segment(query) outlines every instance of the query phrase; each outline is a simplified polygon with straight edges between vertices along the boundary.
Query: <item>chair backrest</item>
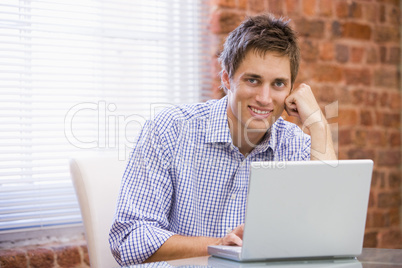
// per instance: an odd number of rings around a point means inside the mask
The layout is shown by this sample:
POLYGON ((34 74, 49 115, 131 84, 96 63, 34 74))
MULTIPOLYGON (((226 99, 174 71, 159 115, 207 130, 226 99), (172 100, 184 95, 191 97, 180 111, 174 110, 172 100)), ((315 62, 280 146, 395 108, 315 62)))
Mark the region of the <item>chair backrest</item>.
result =
POLYGON ((74 158, 70 162, 70 169, 78 199, 84 224, 87 243, 91 267, 101 268, 104 267, 119 267, 110 250, 108 239, 109 230, 113 221, 120 184, 121 179, 127 163, 126 161, 119 161, 117 156, 113 157, 74 158))

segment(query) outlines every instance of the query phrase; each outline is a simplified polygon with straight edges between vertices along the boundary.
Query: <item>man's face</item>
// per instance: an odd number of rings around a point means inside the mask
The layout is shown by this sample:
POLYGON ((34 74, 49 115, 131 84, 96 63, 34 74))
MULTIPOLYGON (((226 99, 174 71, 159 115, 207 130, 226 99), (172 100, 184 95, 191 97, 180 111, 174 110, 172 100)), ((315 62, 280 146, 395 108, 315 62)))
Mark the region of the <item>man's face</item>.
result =
POLYGON ((269 51, 264 55, 257 53, 252 49, 246 54, 245 58, 235 73, 232 80, 224 70, 222 77, 224 84, 228 90, 228 105, 227 112, 231 131, 244 131, 243 135, 250 137, 261 138, 274 122, 279 118, 283 111, 285 99, 289 95, 291 87, 290 59, 286 56, 279 56, 269 51))

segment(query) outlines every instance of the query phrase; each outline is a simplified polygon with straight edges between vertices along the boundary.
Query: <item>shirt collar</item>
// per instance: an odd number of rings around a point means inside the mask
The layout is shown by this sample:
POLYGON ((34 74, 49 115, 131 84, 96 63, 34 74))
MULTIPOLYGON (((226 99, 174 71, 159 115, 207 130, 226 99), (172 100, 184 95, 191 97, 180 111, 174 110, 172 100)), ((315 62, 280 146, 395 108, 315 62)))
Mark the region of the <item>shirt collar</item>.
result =
POLYGON ((263 138, 259 144, 258 144, 254 150, 254 151, 258 152, 257 153, 266 151, 270 146, 271 134, 271 129, 269 129, 265 134, 263 138))
POLYGON ((213 104, 211 108, 210 117, 209 123, 206 135, 206 142, 213 143, 218 143, 220 142, 225 143, 231 143, 232 141, 228 124, 227 113, 227 95, 213 104))
POLYGON ((278 144, 278 140, 277 140, 279 136, 278 134, 278 130, 279 132, 282 125, 283 127, 284 121, 285 120, 281 117, 279 117, 271 127, 270 130, 270 137, 268 141, 267 148, 271 148, 274 153, 278 144))
POLYGON ((280 116, 274 123, 271 127, 266 133, 263 139, 260 143, 255 149, 254 151, 257 153, 264 152, 268 150, 269 148, 274 154, 278 143, 277 139, 280 126, 284 124, 284 119, 280 116))

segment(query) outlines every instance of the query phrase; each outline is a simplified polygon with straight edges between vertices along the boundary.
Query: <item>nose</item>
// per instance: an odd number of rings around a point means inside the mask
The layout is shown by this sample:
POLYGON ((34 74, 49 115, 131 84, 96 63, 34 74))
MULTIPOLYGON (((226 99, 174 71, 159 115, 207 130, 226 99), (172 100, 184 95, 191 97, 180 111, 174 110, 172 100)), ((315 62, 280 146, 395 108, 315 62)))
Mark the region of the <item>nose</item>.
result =
POLYGON ((256 100, 259 104, 263 106, 266 105, 270 104, 272 101, 271 94, 271 90, 270 86, 263 86, 265 87, 261 87, 259 91, 258 91, 256 96, 256 100))

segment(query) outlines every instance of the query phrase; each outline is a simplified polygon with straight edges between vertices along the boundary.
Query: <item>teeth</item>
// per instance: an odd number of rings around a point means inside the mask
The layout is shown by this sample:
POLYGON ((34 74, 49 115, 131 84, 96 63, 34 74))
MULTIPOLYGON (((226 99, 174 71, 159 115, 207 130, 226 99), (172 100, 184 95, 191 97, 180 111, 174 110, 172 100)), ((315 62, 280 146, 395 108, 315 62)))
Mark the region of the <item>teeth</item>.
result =
POLYGON ((251 108, 252 111, 259 114, 267 114, 271 111, 263 111, 253 108, 251 108))

